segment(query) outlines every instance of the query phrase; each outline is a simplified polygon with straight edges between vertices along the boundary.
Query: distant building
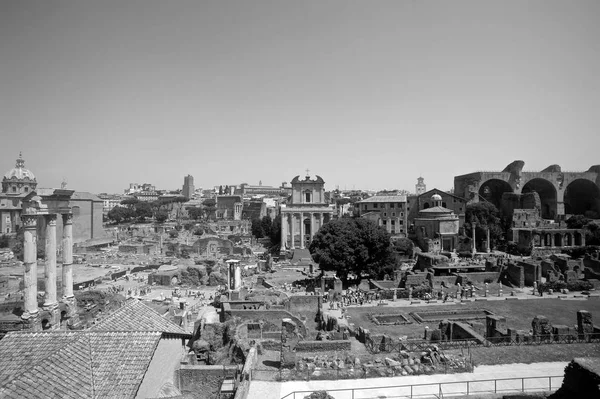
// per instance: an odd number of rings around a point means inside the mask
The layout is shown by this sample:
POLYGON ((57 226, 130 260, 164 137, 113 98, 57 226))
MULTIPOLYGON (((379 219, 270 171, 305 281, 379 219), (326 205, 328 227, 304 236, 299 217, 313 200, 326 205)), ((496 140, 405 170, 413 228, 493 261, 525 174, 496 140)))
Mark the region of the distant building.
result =
POLYGON ((120 206, 121 201, 125 198, 121 195, 117 194, 113 194, 101 193, 102 194, 98 194, 98 196, 103 202, 103 212, 105 215, 113 209, 114 207, 119 206, 120 206))
POLYGON ((464 224, 467 201, 468 200, 435 188, 419 195, 409 195, 407 199, 408 225, 413 225, 416 218, 419 217, 419 212, 422 210, 427 209, 433 206, 432 196, 436 194, 442 198, 441 206, 450 209, 459 217, 460 227, 464 224))
POLYGON ((2 191, 0 195, 0 232, 3 234, 15 233, 21 224, 20 218, 21 212, 21 199, 31 192, 35 190, 37 186, 37 181, 33 173, 24 167, 25 162, 20 153, 15 166, 15 167, 7 172, 2 179, 2 191))
POLYGON ((194 196, 195 191, 194 184, 194 180, 193 176, 189 175, 188 175, 184 177, 184 181, 182 194, 185 198, 189 200, 190 199, 194 196))
POLYGON ((260 181, 258 186, 254 185, 250 185, 246 183, 240 184, 241 195, 248 197, 259 195, 272 196, 279 196, 283 191, 281 187, 265 186, 260 181))
POLYGON ((423 177, 419 177, 416 185, 415 186, 415 192, 417 196, 420 195, 424 194, 427 190, 426 191, 426 186, 424 182, 424 178, 423 177))
POLYGON ((414 222, 414 226, 418 244, 421 249, 426 252, 453 251, 457 248, 458 244, 459 224, 459 218, 453 211, 442 206, 442 197, 438 194, 434 194, 431 198, 431 206, 420 211, 418 216, 414 222))
POLYGON ((243 206, 242 197, 238 195, 217 195, 216 200, 216 219, 233 220, 241 220, 242 216, 243 206))
POLYGON ((374 196, 357 202, 359 216, 375 221, 380 226, 384 227, 391 235, 407 234, 407 225, 406 196, 374 196))
POLYGON ((317 231, 332 218, 334 209, 328 205, 328 200, 325 195, 324 185, 324 181, 319 175, 312 181, 308 175, 301 181, 298 175, 291 181, 291 188, 292 194, 290 200, 287 205, 281 207, 282 223, 282 233, 281 250, 299 248, 303 249, 312 239, 317 231))

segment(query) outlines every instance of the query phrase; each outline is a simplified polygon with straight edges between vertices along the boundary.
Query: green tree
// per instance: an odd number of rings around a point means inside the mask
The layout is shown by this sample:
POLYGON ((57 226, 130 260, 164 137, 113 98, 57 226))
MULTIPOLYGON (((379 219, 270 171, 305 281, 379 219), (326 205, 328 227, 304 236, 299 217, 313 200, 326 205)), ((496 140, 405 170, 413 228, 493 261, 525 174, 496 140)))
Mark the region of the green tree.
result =
POLYGON ((198 207, 191 207, 187 209, 189 217, 194 220, 200 220, 202 217, 204 212, 203 212, 202 208, 198 207))
POLYGON ((132 209, 120 206, 116 206, 110 210, 107 215, 108 219, 112 221, 117 224, 128 221, 135 215, 132 209))
POLYGON ((140 202, 137 198, 133 197, 129 198, 127 198, 121 201, 121 205, 123 205, 127 206, 131 208, 133 207, 140 202))
POLYGON ((273 226, 273 221, 269 215, 265 215, 261 220, 261 224, 263 232, 263 236, 271 238, 271 233, 273 226))
POLYGON ((590 221, 591 220, 582 215, 574 215, 572 216, 566 220, 567 227, 570 229, 580 229, 585 227, 590 221))
POLYGON ((251 220, 251 229, 252 235, 258 239, 259 238, 263 238, 264 236, 264 232, 262 222, 260 219, 256 218, 251 220))
POLYGON ((158 223, 162 223, 166 221, 168 218, 168 212, 162 209, 157 212, 156 213, 155 218, 158 223))
POLYGON ((8 236, 4 234, 0 238, 0 248, 8 248, 10 243, 10 240, 8 236))
POLYGON ((147 202, 140 202, 135 205, 134 212, 135 210, 135 216, 138 220, 143 222, 147 218, 151 218, 153 214, 151 205, 147 202))
POLYGON ((492 203, 486 202, 479 202, 473 204, 467 205, 466 209, 464 229, 467 236, 472 237, 473 226, 476 226, 476 241, 479 248, 486 239, 488 228, 490 231, 490 244, 492 248, 497 246, 499 242, 503 240, 504 233, 502 228, 502 224, 499 211, 492 203))
POLYGON ((343 279, 347 279, 348 275, 354 273, 359 279, 364 272, 376 278, 382 278, 384 274, 389 273, 395 264, 394 256, 390 242, 390 234, 383 228, 368 219, 343 217, 329 222, 322 227, 315 235, 310 245, 309 249, 315 260, 323 270, 336 271, 337 276, 343 279))
POLYGON ((401 239, 394 240, 392 244, 394 250, 400 255, 404 255, 410 257, 412 257, 414 249, 414 245, 413 241, 407 238, 399 238, 401 239))

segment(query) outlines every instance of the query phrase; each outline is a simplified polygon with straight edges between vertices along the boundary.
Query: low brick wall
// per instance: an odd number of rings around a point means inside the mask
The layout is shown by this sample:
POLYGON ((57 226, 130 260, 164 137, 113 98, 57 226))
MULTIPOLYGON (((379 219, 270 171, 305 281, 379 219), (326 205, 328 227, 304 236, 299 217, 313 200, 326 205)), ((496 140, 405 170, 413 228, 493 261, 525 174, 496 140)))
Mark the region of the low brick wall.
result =
POLYGON ((327 340, 325 341, 300 341, 295 347, 296 352, 320 352, 343 351, 351 351, 351 342, 348 340, 327 340))
POLYGON ((452 330, 452 339, 472 339, 476 341, 481 344, 485 342, 485 338, 480 334, 479 334, 469 325, 465 323, 458 322, 454 322, 452 330))
POLYGON ((223 307, 223 321, 225 321, 232 317, 238 317, 243 321, 263 321, 267 327, 262 330, 264 331, 276 331, 281 329, 281 320, 285 318, 289 318, 297 324, 300 333, 303 337, 307 336, 306 328, 303 322, 299 318, 284 310, 259 310, 227 309, 226 302, 223 307))
POLYGON ((457 282, 463 285, 468 281, 480 284, 484 284, 488 279, 488 282, 496 283, 499 281, 500 273, 498 272, 476 272, 472 273, 462 273, 458 274, 457 282))
POLYGON ((316 314, 321 308, 322 298, 320 295, 292 295, 287 302, 287 310, 293 313, 297 313, 312 312, 316 314))
POLYGON ((523 267, 511 264, 507 266, 504 272, 508 278, 510 282, 520 288, 523 288, 525 280, 523 267))

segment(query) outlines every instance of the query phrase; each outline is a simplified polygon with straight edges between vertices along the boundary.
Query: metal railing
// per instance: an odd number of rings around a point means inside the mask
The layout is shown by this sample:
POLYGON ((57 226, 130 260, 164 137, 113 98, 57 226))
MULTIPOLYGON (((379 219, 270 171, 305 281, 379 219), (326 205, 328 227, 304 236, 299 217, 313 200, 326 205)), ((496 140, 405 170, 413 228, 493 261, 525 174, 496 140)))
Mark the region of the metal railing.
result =
MULTIPOLYGON (((541 376, 537 377, 529 377, 460 381, 418 384, 352 388, 326 389, 325 391, 336 399, 365 399, 376 398, 384 396, 398 398, 441 398, 445 395, 456 395, 487 394, 507 392, 532 392, 551 391, 558 388, 562 384, 563 376, 541 376)), ((301 399, 319 389, 305 391, 292 391, 280 399, 301 399)))

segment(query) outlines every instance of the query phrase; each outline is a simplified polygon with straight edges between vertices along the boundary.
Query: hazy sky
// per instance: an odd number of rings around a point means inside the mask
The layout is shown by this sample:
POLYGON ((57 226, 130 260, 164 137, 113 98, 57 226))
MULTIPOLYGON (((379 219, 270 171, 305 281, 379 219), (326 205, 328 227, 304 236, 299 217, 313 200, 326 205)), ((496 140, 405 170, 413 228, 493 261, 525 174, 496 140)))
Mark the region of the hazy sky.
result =
POLYGON ((429 188, 451 189, 454 176, 478 170, 500 170, 515 159, 525 160, 525 170, 539 170, 556 163, 566 170, 586 170, 600 159, 600 0, 527 1, 325 0, 106 1, 0 0, 0 173, 12 168, 20 150, 41 187, 57 187, 65 177, 71 189, 95 192, 121 192, 131 182, 148 182, 165 189, 181 188, 184 175, 192 174, 198 187, 241 183, 277 185, 309 170, 325 179, 327 188, 412 189, 421 174, 429 188))

